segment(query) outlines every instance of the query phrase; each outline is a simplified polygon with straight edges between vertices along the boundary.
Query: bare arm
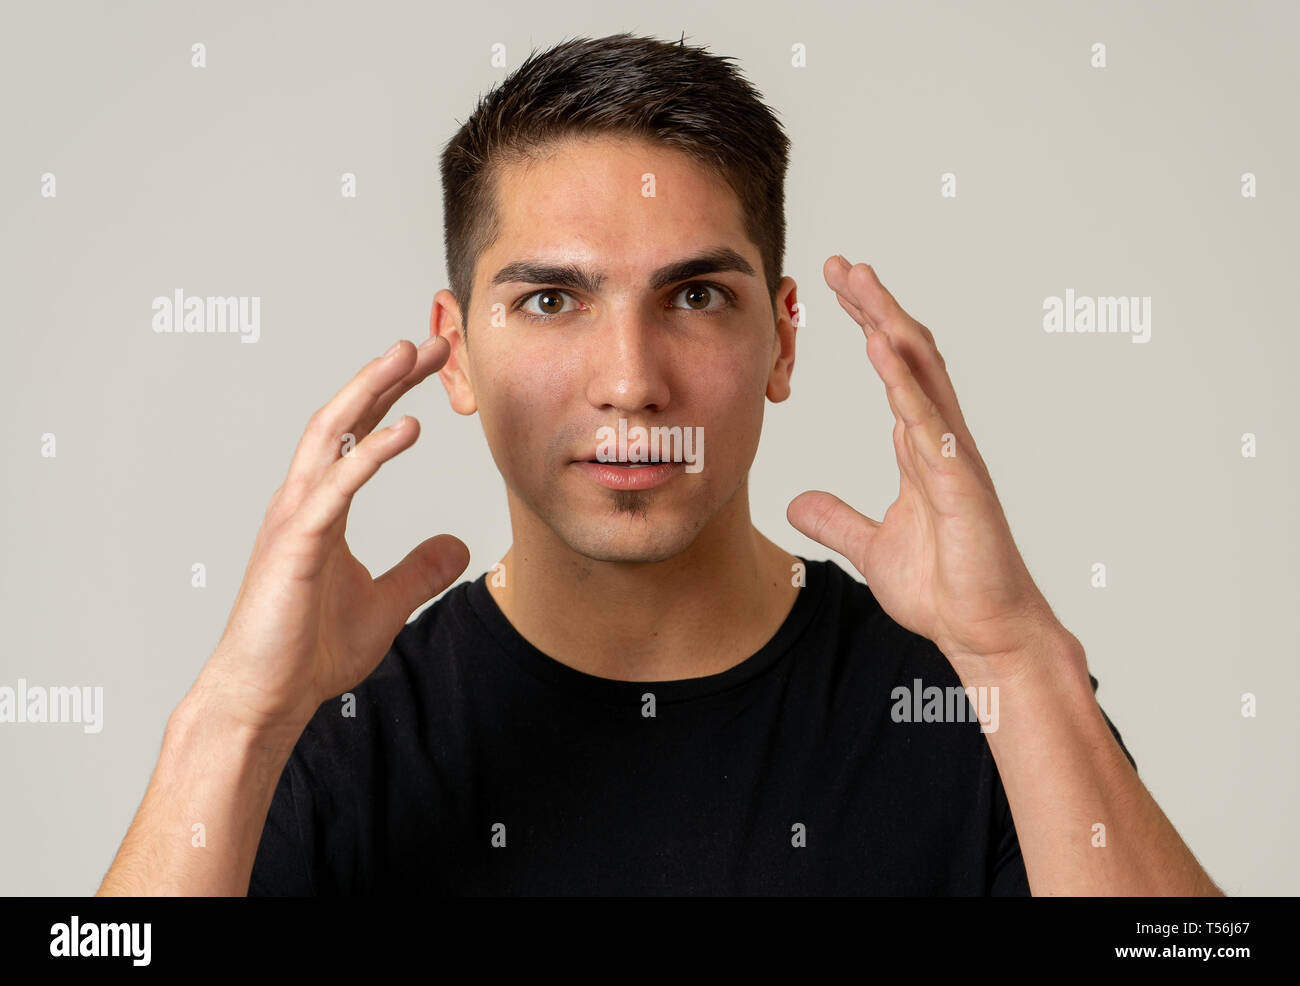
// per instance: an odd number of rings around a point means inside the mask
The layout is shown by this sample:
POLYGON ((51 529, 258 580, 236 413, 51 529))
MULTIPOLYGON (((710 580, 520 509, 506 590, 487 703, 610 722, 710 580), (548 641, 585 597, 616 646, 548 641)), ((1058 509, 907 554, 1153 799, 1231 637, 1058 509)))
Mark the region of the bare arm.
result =
POLYGON ((276 785, 302 727, 262 732, 228 717, 199 691, 192 690, 173 711, 167 723, 161 754, 141 805, 96 896, 147 895, 246 895, 256 852, 276 785))
POLYGON ((825 491, 806 491, 789 504, 787 516, 798 531, 846 556, 863 575, 885 612, 903 627, 935 643, 966 687, 996 687, 1003 713, 1000 728, 986 733, 1012 812, 1031 889, 1036 894, 1219 894, 1136 774, 1106 724, 1090 687, 1082 645, 1056 619, 1016 546, 988 470, 965 421, 933 333, 906 312, 868 264, 852 264, 838 255, 827 259, 823 272, 840 305, 864 330, 868 357, 881 379, 895 420, 893 442, 900 473, 899 496, 877 522, 825 491))
POLYGON ((276 784, 299 736, 321 703, 356 686, 376 667, 412 612, 451 584, 467 565, 470 553, 459 539, 444 534, 424 540, 394 567, 375 580, 349 550, 343 535, 353 495, 389 460, 411 446, 420 434, 417 420, 405 418, 389 428, 375 429, 396 399, 444 364, 450 348, 436 335, 418 350, 404 342, 370 363, 326 405, 314 414, 299 444, 284 484, 273 495, 222 638, 191 690, 168 718, 160 758, 135 818, 99 890, 99 894, 186 895, 245 894, 276 784))
POLYGON ((1104 719, 1089 682, 1083 650, 1077 639, 1062 627, 1035 644, 1020 666, 1026 670, 1011 680, 963 674, 963 685, 996 685, 999 689, 999 728, 986 734, 1012 811, 1031 890, 1035 895, 1223 896, 1139 778, 1104 719))

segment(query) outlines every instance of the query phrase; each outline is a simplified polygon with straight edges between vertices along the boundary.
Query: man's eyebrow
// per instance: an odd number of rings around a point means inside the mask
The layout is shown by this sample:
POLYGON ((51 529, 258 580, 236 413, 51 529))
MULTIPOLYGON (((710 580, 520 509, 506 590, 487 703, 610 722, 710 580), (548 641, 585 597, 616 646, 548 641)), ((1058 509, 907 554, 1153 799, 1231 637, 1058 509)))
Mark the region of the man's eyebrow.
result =
MULTIPOLYGON (((552 284, 592 293, 597 293, 606 276, 604 272, 592 270, 573 264, 559 264, 538 260, 521 260, 508 263, 490 280, 492 285, 515 282, 552 284)), ((685 259, 673 262, 654 271, 649 278, 649 288, 656 290, 687 279, 705 274, 731 271, 753 276, 754 268, 735 250, 725 247, 718 247, 685 259)))

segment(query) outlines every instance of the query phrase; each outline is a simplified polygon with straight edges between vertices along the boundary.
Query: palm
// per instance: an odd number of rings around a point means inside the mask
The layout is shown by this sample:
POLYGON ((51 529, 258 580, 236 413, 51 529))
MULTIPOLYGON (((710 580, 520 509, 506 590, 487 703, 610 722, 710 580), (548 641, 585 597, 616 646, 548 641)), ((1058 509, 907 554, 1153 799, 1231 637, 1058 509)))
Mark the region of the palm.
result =
POLYGON ((346 544, 342 543, 324 588, 320 621, 318 679, 315 683, 317 694, 326 697, 337 695, 353 687, 373 669, 378 644, 396 635, 398 627, 391 627, 390 609, 383 597, 383 590, 377 587, 368 569, 352 555, 346 544))
POLYGON ((933 632, 928 615, 931 611, 936 579, 940 578, 935 557, 936 530, 932 519, 911 483, 903 475, 898 498, 885 512, 875 536, 868 540, 858 556, 849 559, 868 581, 881 604, 901 625, 924 636, 931 636, 933 632))

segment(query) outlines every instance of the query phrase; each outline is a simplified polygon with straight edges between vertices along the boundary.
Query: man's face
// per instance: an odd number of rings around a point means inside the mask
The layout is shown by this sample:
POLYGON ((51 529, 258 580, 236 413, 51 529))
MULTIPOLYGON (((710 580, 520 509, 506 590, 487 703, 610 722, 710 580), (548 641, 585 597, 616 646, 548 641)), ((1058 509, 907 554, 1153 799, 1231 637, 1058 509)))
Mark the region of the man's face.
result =
POLYGON ((454 358, 442 372, 456 410, 479 413, 491 453, 511 492, 515 524, 543 525, 574 552, 600 561, 657 562, 680 554, 718 517, 723 530, 740 506, 749 525, 745 480, 759 441, 765 398, 785 400, 793 359, 794 281, 783 280, 774 314, 758 249, 743 232, 739 202, 732 190, 679 152, 635 139, 573 139, 554 146, 539 160, 502 169, 496 191, 502 233, 477 261, 470 316, 471 344, 453 339, 454 358), (668 426, 704 439, 697 472, 677 462, 666 479, 648 488, 610 488, 634 470, 610 474, 594 465, 603 425, 617 431, 621 417, 628 431, 668 426), (672 266, 710 254, 714 259, 685 271, 672 266))

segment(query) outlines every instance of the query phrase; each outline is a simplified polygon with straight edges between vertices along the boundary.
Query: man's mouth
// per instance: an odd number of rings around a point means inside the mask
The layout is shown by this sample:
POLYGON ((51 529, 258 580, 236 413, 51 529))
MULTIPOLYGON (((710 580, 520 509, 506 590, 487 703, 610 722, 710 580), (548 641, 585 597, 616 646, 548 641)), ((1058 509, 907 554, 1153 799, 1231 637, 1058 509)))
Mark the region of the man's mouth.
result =
POLYGON ((584 478, 608 489, 619 491, 634 491, 656 489, 679 478, 689 467, 678 461, 658 459, 644 462, 614 459, 604 461, 595 457, 585 460, 576 460, 573 465, 579 467, 584 478))

